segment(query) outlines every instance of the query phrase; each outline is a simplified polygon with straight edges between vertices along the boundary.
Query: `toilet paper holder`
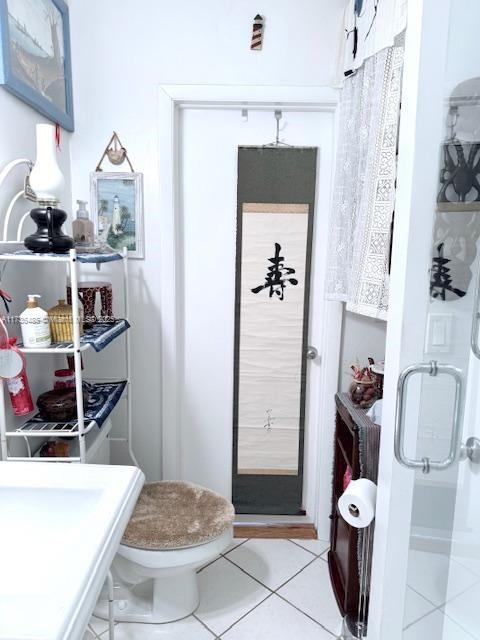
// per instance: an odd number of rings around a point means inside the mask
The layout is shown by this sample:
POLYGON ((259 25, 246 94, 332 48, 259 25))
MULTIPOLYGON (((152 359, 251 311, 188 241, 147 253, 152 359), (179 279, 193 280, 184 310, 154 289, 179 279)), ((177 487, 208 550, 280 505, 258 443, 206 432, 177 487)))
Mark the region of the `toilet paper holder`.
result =
POLYGON ((357 508, 354 504, 350 504, 348 507, 349 513, 354 517, 358 518, 360 514, 358 507, 357 508))

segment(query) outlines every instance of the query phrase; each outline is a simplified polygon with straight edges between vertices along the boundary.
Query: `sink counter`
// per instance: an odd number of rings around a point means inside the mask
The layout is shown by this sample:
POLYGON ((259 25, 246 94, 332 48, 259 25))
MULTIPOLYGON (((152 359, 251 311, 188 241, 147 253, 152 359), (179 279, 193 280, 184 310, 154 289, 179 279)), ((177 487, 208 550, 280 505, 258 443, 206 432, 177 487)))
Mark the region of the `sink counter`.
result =
POLYGON ((144 475, 136 467, 25 462, 0 462, 0 640, 81 640, 83 634, 119 544, 144 482, 144 475))

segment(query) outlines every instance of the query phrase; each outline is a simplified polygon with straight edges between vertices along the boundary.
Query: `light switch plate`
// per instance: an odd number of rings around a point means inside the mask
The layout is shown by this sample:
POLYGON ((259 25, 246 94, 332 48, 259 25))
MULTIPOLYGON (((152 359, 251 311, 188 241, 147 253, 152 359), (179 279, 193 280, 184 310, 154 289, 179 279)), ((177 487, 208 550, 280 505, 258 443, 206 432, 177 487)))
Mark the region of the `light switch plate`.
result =
POLYGON ((435 313, 428 316, 425 350, 428 353, 449 353, 451 350, 452 330, 453 322, 453 314, 441 314, 435 313))

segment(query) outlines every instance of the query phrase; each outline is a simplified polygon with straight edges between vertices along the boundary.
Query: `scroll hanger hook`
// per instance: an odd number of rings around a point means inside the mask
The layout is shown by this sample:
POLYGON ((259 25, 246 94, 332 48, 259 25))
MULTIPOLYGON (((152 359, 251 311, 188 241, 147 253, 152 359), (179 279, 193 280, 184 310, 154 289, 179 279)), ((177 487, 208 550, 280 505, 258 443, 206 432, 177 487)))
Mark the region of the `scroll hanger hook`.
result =
POLYGON ((265 145, 267 147, 278 147, 282 146, 287 147, 291 147, 293 146, 280 140, 280 122, 283 116, 282 110, 277 109, 274 111, 274 115, 276 122, 276 133, 275 142, 265 145))
POLYGON ((280 134, 280 122, 283 116, 282 111, 280 110, 275 110, 274 115, 276 122, 276 134, 275 145, 279 146, 280 142, 280 138, 279 140, 280 134))

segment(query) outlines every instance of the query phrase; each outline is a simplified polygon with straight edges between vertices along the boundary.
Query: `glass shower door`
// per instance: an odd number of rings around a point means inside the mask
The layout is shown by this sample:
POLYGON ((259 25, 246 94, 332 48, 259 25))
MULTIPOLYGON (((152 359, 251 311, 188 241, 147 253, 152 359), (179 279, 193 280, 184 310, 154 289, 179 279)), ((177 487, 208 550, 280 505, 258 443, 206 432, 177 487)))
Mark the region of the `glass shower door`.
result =
POLYGON ((387 342, 384 416, 376 532, 378 554, 374 558, 373 585, 368 638, 375 640, 480 640, 477 610, 480 603, 480 361, 479 310, 480 162, 480 43, 476 27, 480 22, 480 3, 469 0, 421 0, 409 5, 399 162, 399 170, 391 297, 392 317, 387 342), (393 464, 386 459, 395 450, 393 464), (385 519, 381 508, 390 509, 385 519))
POLYGON ((479 340, 479 270, 478 241, 480 234, 480 48, 478 37, 469 36, 468 22, 480 19, 479 3, 453 0, 437 9, 448 12, 448 32, 444 64, 436 69, 443 86, 443 123, 438 156, 425 171, 438 171, 436 199, 425 215, 433 215, 433 243, 429 298, 424 331, 423 368, 413 365, 400 377, 395 452, 398 461, 415 473, 412 502, 403 638, 410 640, 460 640, 480 637, 477 609, 480 602, 480 483, 479 340))

